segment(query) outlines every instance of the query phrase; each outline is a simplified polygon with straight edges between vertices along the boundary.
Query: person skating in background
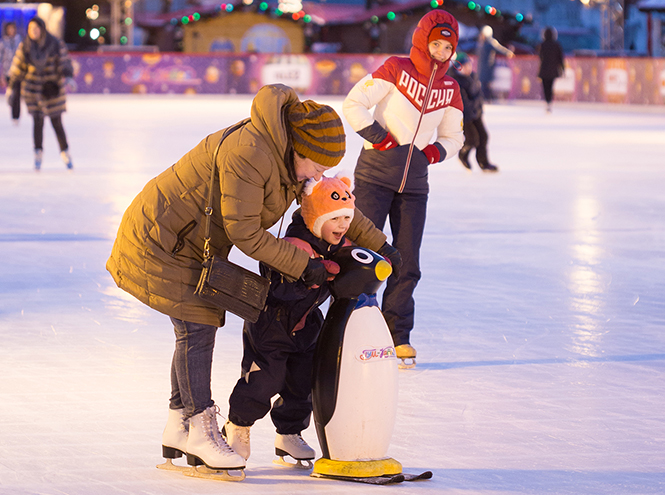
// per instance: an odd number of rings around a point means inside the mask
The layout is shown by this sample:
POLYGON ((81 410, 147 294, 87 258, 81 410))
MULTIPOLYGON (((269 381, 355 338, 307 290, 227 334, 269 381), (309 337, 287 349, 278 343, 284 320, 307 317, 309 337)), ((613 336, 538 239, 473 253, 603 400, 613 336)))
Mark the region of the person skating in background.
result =
POLYGON ((463 107, 458 85, 446 72, 458 42, 458 22, 449 12, 438 9, 428 13, 419 21, 412 38, 412 46, 409 57, 391 57, 376 71, 360 80, 349 93, 343 104, 344 115, 354 130, 365 139, 355 170, 355 184, 356 206, 382 230, 389 217, 394 247, 400 252, 403 262, 401 271, 389 277, 382 301, 382 310, 396 346, 397 357, 403 360, 416 358, 416 350, 410 343, 410 335, 414 325, 415 313, 414 291, 421 276, 419 257, 425 223, 429 189, 428 166, 454 156, 463 145, 463 107), (431 81, 432 89, 428 101, 424 103, 423 98, 431 81))
MULTIPOLYGON (((319 308, 328 298, 330 294, 327 281, 315 287, 308 287, 302 280, 290 281, 264 263, 260 263, 261 274, 270 279, 271 283, 265 307, 256 323, 244 322, 242 373, 229 399, 229 415, 223 431, 230 446, 247 460, 250 454, 250 427, 269 412, 277 433, 274 445, 276 454, 282 457, 288 455, 299 461, 309 461, 315 458, 315 452, 301 436, 301 432, 309 426, 312 409, 312 376, 314 351, 324 318, 319 308)), ((351 244, 345 237, 355 213, 351 179, 339 174, 335 177, 324 177, 318 182, 311 178, 306 184, 302 193, 301 208, 295 212, 284 238, 306 252, 311 258, 328 259, 342 247, 351 244)), ((328 260, 330 274, 336 274, 340 267, 328 260)), ((366 235, 378 236, 381 232, 372 225, 366 235)))
POLYGON ((73 78, 73 68, 65 43, 47 32, 44 20, 35 16, 28 24, 26 37, 19 46, 14 57, 9 73, 8 99, 19 98, 20 94, 14 94, 12 89, 17 84, 22 85, 21 94, 33 119, 33 133, 35 160, 35 170, 40 171, 43 157, 43 130, 45 117, 49 117, 58 140, 61 158, 69 170, 73 168, 66 135, 62 121, 62 115, 66 110, 66 89, 73 90, 76 86, 73 78))
POLYGON ((486 102, 493 102, 493 93, 491 88, 491 84, 494 79, 494 72, 496 61, 496 54, 498 53, 506 56, 511 59, 514 55, 513 52, 499 43, 493 36, 493 29, 487 25, 481 29, 477 42, 476 49, 478 77, 481 83, 482 87, 483 96, 486 102))
MULTIPOLYGON (((211 374, 216 331, 225 323, 225 312, 196 296, 195 290, 201 274, 205 239, 205 208, 211 173, 216 168, 214 204, 211 215, 210 254, 226 260, 233 245, 251 258, 266 264, 290 281, 301 279, 307 287, 324 284, 328 276, 325 265, 287 241, 275 237, 267 230, 278 222, 301 192, 305 181, 311 178, 320 179, 325 171, 339 164, 345 152, 345 135, 342 121, 332 108, 309 100, 301 102, 293 89, 276 83, 260 88, 252 103, 250 117, 224 139, 213 164, 213 156, 225 130, 210 134, 177 162, 148 183, 124 213, 107 267, 117 285, 153 309, 169 316, 175 333, 175 348, 171 369, 171 394, 167 423, 162 437, 163 455, 168 459, 179 457, 184 453, 213 469, 224 470, 245 468, 245 459, 230 449, 219 431, 217 417, 219 408, 212 399, 211 374)), ((387 237, 357 210, 346 235, 360 246, 379 251, 387 237)))
POLYGON ((15 54, 21 42, 21 36, 17 33, 16 25, 13 21, 9 21, 3 26, 2 37, 0 41, 0 70, 1 74, 0 81, 0 86, 10 88, 14 97, 10 100, 11 113, 11 117, 14 124, 18 125, 20 114, 20 82, 15 83, 13 87, 9 86, 9 71, 15 54))
POLYGON ((476 74, 473 70, 473 63, 466 53, 460 51, 456 56, 457 64, 453 64, 447 73, 458 82, 464 106, 464 132, 465 142, 458 156, 464 167, 471 171, 471 165, 469 161, 469 155, 472 150, 476 150, 475 154, 478 165, 484 172, 497 172, 499 168, 489 162, 487 147, 489 138, 483 119, 483 98, 481 84, 476 74))
POLYGON ((562 48, 557 39, 557 31, 552 27, 547 27, 542 34, 543 41, 538 47, 538 53, 540 60, 540 65, 538 75, 542 82, 543 91, 546 104, 546 111, 551 113, 553 96, 553 86, 555 78, 563 76, 565 71, 564 56, 562 48))

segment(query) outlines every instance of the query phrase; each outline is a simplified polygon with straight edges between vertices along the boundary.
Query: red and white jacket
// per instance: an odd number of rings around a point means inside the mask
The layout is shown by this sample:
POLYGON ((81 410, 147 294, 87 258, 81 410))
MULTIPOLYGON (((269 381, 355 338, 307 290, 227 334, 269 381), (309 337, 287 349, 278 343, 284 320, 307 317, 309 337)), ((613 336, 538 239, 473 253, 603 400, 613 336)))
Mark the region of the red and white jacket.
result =
MULTIPOLYGON (((409 57, 390 57, 378 70, 359 81, 349 93, 343 104, 343 113, 352 128, 357 132, 372 125, 375 120, 396 139, 399 145, 409 145, 414 135, 419 119, 430 74, 421 74, 409 57)), ((445 75, 447 69, 439 67, 442 77, 435 80, 414 145, 421 150, 431 142, 434 136, 446 151, 446 157, 451 157, 460 150, 464 142, 462 122, 463 118, 463 106, 458 84, 452 77, 445 75)), ((366 140, 364 147, 371 150, 373 143, 366 140)))
MULTIPOLYGON (((413 33, 413 45, 409 57, 391 57, 376 71, 360 80, 350 91, 343 104, 343 113, 352 128, 365 139, 364 149, 372 152, 366 156, 361 155, 355 174, 364 180, 393 187, 394 177, 409 174, 411 183, 406 189, 415 192, 426 192, 427 170, 416 171, 415 175, 409 170, 404 171, 405 164, 400 152, 371 156, 375 151, 372 145, 382 142, 388 132, 394 137, 399 146, 410 146, 417 128, 423 106, 425 110, 414 142, 415 146, 414 155, 415 162, 421 161, 417 154, 424 155, 422 151, 428 144, 435 144, 440 153, 440 161, 454 156, 464 144, 463 123, 463 105, 458 83, 451 77, 446 75, 449 62, 437 62, 430 56, 428 48, 428 37, 433 25, 421 22, 413 33), (423 101, 428 83, 435 64, 437 68, 430 96, 427 102, 423 101), (388 175, 386 169, 373 172, 379 160, 386 166, 398 168, 388 175)), ((437 18, 432 18, 432 22, 445 21, 457 24, 453 17, 445 11, 437 11, 437 18)), ((423 167, 417 162, 416 167, 423 167)))

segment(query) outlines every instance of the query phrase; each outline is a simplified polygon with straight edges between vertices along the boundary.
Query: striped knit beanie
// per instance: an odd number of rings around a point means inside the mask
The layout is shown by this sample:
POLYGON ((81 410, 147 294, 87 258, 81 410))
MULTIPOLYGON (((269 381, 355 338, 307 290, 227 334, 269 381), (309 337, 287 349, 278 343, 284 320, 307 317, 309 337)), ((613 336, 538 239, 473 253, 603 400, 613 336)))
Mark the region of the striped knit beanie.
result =
POLYGON ((291 128, 294 148, 299 154, 325 167, 333 167, 339 164, 345 152, 345 135, 342 122, 335 110, 326 105, 319 104, 310 100, 296 102, 290 105, 287 110, 287 119, 291 128))

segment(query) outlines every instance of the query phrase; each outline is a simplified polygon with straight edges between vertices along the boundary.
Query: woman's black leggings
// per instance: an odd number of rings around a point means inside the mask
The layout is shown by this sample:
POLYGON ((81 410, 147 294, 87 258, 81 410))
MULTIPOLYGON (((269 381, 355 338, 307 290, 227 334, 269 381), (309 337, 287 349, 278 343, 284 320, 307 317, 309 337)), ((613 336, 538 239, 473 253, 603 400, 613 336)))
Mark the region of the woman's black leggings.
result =
MULTIPOLYGON (((51 116, 50 119, 58 141, 61 151, 68 150, 68 145, 66 135, 62 122, 61 115, 51 116)), ((34 126, 33 130, 34 144, 34 149, 43 149, 43 138, 44 116, 42 113, 33 115, 34 126)))
POLYGON ((552 102, 553 93, 553 89, 554 79, 542 79, 542 81, 544 96, 545 100, 548 104, 552 102))
MULTIPOLYGON (((17 82, 13 84, 12 90, 14 95, 11 107, 12 119, 18 120, 20 116, 21 100, 21 82, 17 82)), ((7 75, 6 81, 8 85, 10 79, 7 75)))

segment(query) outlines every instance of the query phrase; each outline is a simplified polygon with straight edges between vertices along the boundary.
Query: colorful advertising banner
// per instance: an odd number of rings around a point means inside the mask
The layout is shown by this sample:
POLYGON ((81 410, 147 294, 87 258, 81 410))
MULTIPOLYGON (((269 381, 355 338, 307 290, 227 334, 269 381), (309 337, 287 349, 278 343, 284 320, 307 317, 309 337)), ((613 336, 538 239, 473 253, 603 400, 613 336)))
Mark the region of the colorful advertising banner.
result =
MULTIPOLYGON (((346 95, 358 80, 377 69, 389 55, 299 54, 205 54, 154 53, 92 54, 72 53, 79 93, 192 94, 255 94, 262 85, 279 82, 291 86, 303 95, 346 95)), ((567 58, 565 74, 556 80, 554 88, 556 99, 566 101, 647 104, 665 104, 665 59, 643 58, 567 58)), ((510 59, 499 59, 495 71, 493 90, 499 98, 508 100, 519 99, 542 100, 542 87, 537 75, 539 62, 536 56, 521 56, 510 59)))

